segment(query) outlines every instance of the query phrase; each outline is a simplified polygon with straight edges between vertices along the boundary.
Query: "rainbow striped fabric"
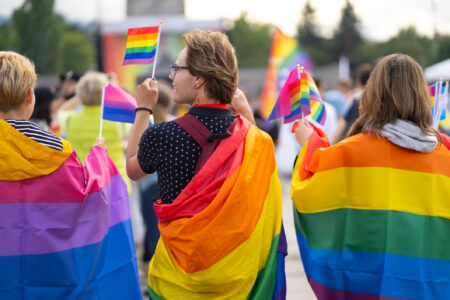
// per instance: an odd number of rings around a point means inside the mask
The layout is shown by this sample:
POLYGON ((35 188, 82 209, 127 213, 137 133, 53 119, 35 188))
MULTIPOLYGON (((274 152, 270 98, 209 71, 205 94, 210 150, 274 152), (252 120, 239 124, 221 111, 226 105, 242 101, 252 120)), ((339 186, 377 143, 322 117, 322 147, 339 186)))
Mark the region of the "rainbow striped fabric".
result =
POLYGON ((277 174, 273 143, 270 137, 244 119, 239 119, 233 130, 232 136, 223 140, 204 166, 172 204, 155 204, 155 211, 158 217, 161 236, 154 255, 150 263, 148 281, 151 299, 276 299, 284 299, 286 291, 284 269, 284 257, 287 251, 281 216, 281 187, 277 174))
POLYGON ((156 54, 158 37, 160 26, 158 25, 151 27, 129 28, 128 32, 126 49, 126 53, 124 58, 123 65, 136 65, 149 64, 154 62, 156 54))
POLYGON ((134 244, 131 227, 126 186, 118 171, 104 150, 94 146, 86 159, 84 168, 79 162, 69 143, 63 140, 63 151, 53 150, 34 141, 17 131, 4 120, 0 120, 0 146, 2 150, 0 156, 1 171, 0 178, 0 299, 142 299, 139 281, 134 244))
POLYGON ((294 170, 291 195, 295 206, 294 216, 298 242, 306 275, 318 299, 447 299, 450 294, 450 207, 448 203, 450 192, 450 152, 441 144, 433 152, 426 154, 404 149, 372 134, 357 134, 332 147, 318 149, 329 144, 314 133, 301 151, 294 170))
POLYGON ((326 113, 325 106, 313 79, 306 70, 297 67, 292 70, 281 91, 278 99, 273 108, 268 120, 284 117, 284 123, 289 123, 298 120, 304 116, 308 116, 319 124, 323 125, 326 119, 326 113))
POLYGON ((267 71, 261 98, 261 114, 264 118, 268 118, 275 104, 280 92, 288 77, 292 69, 296 67, 298 63, 306 68, 305 69, 310 70, 313 68, 314 64, 307 52, 299 46, 296 40, 284 34, 279 28, 275 27, 273 35, 271 50, 267 71))
POLYGON ((135 110, 137 106, 136 101, 133 96, 132 96, 120 88, 115 86, 110 83, 106 83, 104 87, 103 96, 103 110, 102 115, 103 119, 111 121, 119 122, 134 123, 136 112, 135 114, 135 110))

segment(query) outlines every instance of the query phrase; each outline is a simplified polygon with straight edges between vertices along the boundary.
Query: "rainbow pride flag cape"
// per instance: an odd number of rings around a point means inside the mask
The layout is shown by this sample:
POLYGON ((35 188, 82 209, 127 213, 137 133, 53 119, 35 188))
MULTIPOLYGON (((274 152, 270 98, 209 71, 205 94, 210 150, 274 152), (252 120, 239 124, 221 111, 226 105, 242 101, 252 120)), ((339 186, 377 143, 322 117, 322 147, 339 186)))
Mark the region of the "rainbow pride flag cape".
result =
POLYGON ((86 165, 82 166, 68 142, 63 140, 63 151, 53 150, 30 139, 12 127, 5 120, 0 120, 0 167, 0 299, 142 299, 139 282, 134 243, 131 228, 127 190, 125 183, 105 151, 98 147, 93 147, 85 160, 86 165))
POLYGON ((270 115, 271 111, 274 106, 282 88, 290 74, 291 70, 299 64, 305 67, 305 69, 310 70, 314 67, 314 63, 306 51, 300 47, 295 39, 284 34, 279 28, 275 27, 273 35, 270 55, 264 84, 261 99, 261 106, 260 111, 262 116, 267 119, 270 115))
POLYGON ((284 299, 286 291, 284 268, 284 258, 286 254, 286 241, 282 227, 281 211, 282 199, 280 182, 277 173, 273 142, 270 137, 241 117, 234 127, 232 136, 223 140, 199 172, 172 204, 155 204, 155 211, 158 217, 161 236, 154 255, 150 263, 148 282, 151 299, 284 299))
POLYGON ((301 151, 294 169, 291 194, 295 207, 294 216, 298 242, 306 275, 318 299, 383 299, 387 300, 402 299, 447 299, 450 294, 450 208, 448 204, 450 191, 450 152, 442 145, 427 154, 404 149, 372 134, 357 134, 329 148, 327 140, 315 132, 301 151))
POLYGON ((105 120, 113 121, 117 122, 134 123, 136 112, 135 114, 135 110, 137 106, 136 101, 133 96, 129 94, 122 89, 111 84, 112 83, 107 82, 104 86, 102 96, 103 94, 102 105, 103 106, 102 113, 102 118, 105 120))
POLYGON ((126 48, 126 53, 124 58, 123 65, 136 65, 149 64, 154 62, 156 56, 158 43, 160 26, 158 25, 151 27, 129 28, 128 32, 126 48))
POLYGON ((290 123, 304 117, 308 116, 319 124, 323 125, 326 119, 326 112, 324 103, 313 79, 304 68, 297 67, 292 70, 281 91, 278 99, 273 108, 268 120, 284 117, 284 123, 290 123))

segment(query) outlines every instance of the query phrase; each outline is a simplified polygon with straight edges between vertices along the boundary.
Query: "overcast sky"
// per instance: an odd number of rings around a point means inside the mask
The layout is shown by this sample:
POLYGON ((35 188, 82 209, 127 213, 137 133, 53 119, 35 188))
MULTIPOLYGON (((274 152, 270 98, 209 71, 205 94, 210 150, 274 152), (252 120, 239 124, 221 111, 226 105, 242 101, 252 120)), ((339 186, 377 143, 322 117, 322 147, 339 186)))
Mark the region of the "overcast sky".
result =
MULTIPOLYGON (((415 25, 419 32, 432 36, 434 23, 440 33, 450 34, 450 0, 352 0, 356 13, 360 17, 363 34, 370 39, 379 40, 385 39, 395 35, 398 29, 411 25, 415 25), (436 12, 433 16, 432 5, 433 1, 437 4, 436 12)), ((186 16, 191 19, 198 19, 205 20, 217 18, 226 18, 233 19, 239 16, 242 11, 247 11, 249 18, 255 21, 275 24, 288 34, 294 35, 296 26, 300 18, 301 12, 306 0, 185 0, 186 16)), ((88 22, 98 17, 105 21, 121 20, 126 17, 125 0, 56 0, 56 10, 72 21, 88 22)), ((316 21, 322 28, 324 34, 330 35, 339 20, 342 8, 346 0, 311 0, 312 5, 316 8, 316 21)), ((10 15, 12 10, 21 4, 24 0, 0 0, 0 15, 10 15)))

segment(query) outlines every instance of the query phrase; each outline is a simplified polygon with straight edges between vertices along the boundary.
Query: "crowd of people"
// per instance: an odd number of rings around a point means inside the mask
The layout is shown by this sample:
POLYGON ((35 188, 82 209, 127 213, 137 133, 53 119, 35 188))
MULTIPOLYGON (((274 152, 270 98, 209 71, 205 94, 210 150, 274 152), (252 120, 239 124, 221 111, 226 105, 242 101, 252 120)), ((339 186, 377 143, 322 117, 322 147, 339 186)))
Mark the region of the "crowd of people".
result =
MULTIPOLYGON (((275 157, 279 125, 268 122, 253 112, 245 93, 239 89, 238 65, 235 52, 226 35, 218 32, 195 30, 182 35, 186 46, 179 54, 170 72, 171 85, 149 78, 137 86, 135 96, 138 105, 133 126, 104 120, 103 139, 97 139, 100 123, 103 82, 116 80, 113 75, 94 71, 82 75, 69 71, 54 88, 37 86, 33 63, 19 53, 0 51, 0 122, 2 153, 0 157, 0 241, 14 244, 10 250, 0 251, 0 299, 36 299, 56 289, 55 299, 102 299, 103 295, 116 299, 139 299, 139 276, 135 259, 149 261, 148 290, 150 299, 286 299, 284 264, 287 251, 281 212, 282 195, 275 157), (38 263, 38 255, 49 256, 59 251, 76 251, 63 260, 51 261, 59 268, 58 279, 39 280, 39 267, 28 268, 27 261, 38 263), (91 256, 78 252, 90 245, 98 245, 91 256), (27 236, 33 236, 42 246, 34 251, 27 236), (174 108, 190 106, 186 114, 177 117, 174 108), (65 209, 46 209, 48 203, 58 204, 65 209), (96 231, 103 232, 102 238, 91 240, 96 231), (6 281, 12 268, 15 280, 6 281), (135 247, 143 252, 143 257, 136 257, 135 247), (25 203, 39 206, 14 208, 25 203), (103 203, 101 209, 94 205, 95 201, 103 203), (86 268, 76 266, 83 259, 86 268), (70 246, 58 248, 65 240, 70 246), (12 257, 25 257, 20 263, 12 257), (68 204, 81 204, 77 209, 68 204)), ((315 79, 326 106, 328 117, 323 127, 302 119, 293 136, 301 149, 294 157, 291 193, 294 206, 295 227, 303 263, 310 285, 319 299, 343 299, 388 297, 410 299, 446 299, 450 293, 450 210, 447 202, 450 195, 450 138, 432 127, 430 95, 421 67, 408 55, 394 54, 380 59, 373 65, 360 65, 355 72, 355 81, 341 77, 332 89, 327 90, 323 81, 315 79)))

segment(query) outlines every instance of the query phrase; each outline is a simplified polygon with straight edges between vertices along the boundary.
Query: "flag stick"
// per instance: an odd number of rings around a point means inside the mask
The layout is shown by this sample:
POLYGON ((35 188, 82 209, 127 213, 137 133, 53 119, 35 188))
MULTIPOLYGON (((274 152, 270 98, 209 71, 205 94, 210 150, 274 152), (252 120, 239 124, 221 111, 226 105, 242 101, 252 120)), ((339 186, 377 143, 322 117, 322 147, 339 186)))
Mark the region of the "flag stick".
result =
POLYGON ((160 40, 161 28, 162 21, 160 21, 158 32, 158 36, 156 48, 155 59, 153 65, 152 79, 155 80, 155 71, 157 62, 157 58, 159 47, 160 40))
POLYGON ((433 116, 433 127, 436 129, 438 129, 439 124, 439 120, 441 111, 441 92, 443 81, 443 80, 441 77, 438 84, 437 82, 437 89, 435 89, 435 104, 434 106, 435 108, 433 116))
POLYGON ((104 102, 105 90, 109 83, 107 82, 105 82, 102 89, 101 109, 100 123, 99 136, 100 139, 102 136, 102 132, 103 118, 104 102))
MULTIPOLYGON (((301 67, 298 63, 297 65, 298 74, 298 78, 300 81, 300 96, 301 94, 301 73, 303 72, 304 68, 305 67, 301 67)), ((303 119, 303 123, 305 121, 304 118, 304 113, 302 109, 302 112, 301 119, 303 119)))

